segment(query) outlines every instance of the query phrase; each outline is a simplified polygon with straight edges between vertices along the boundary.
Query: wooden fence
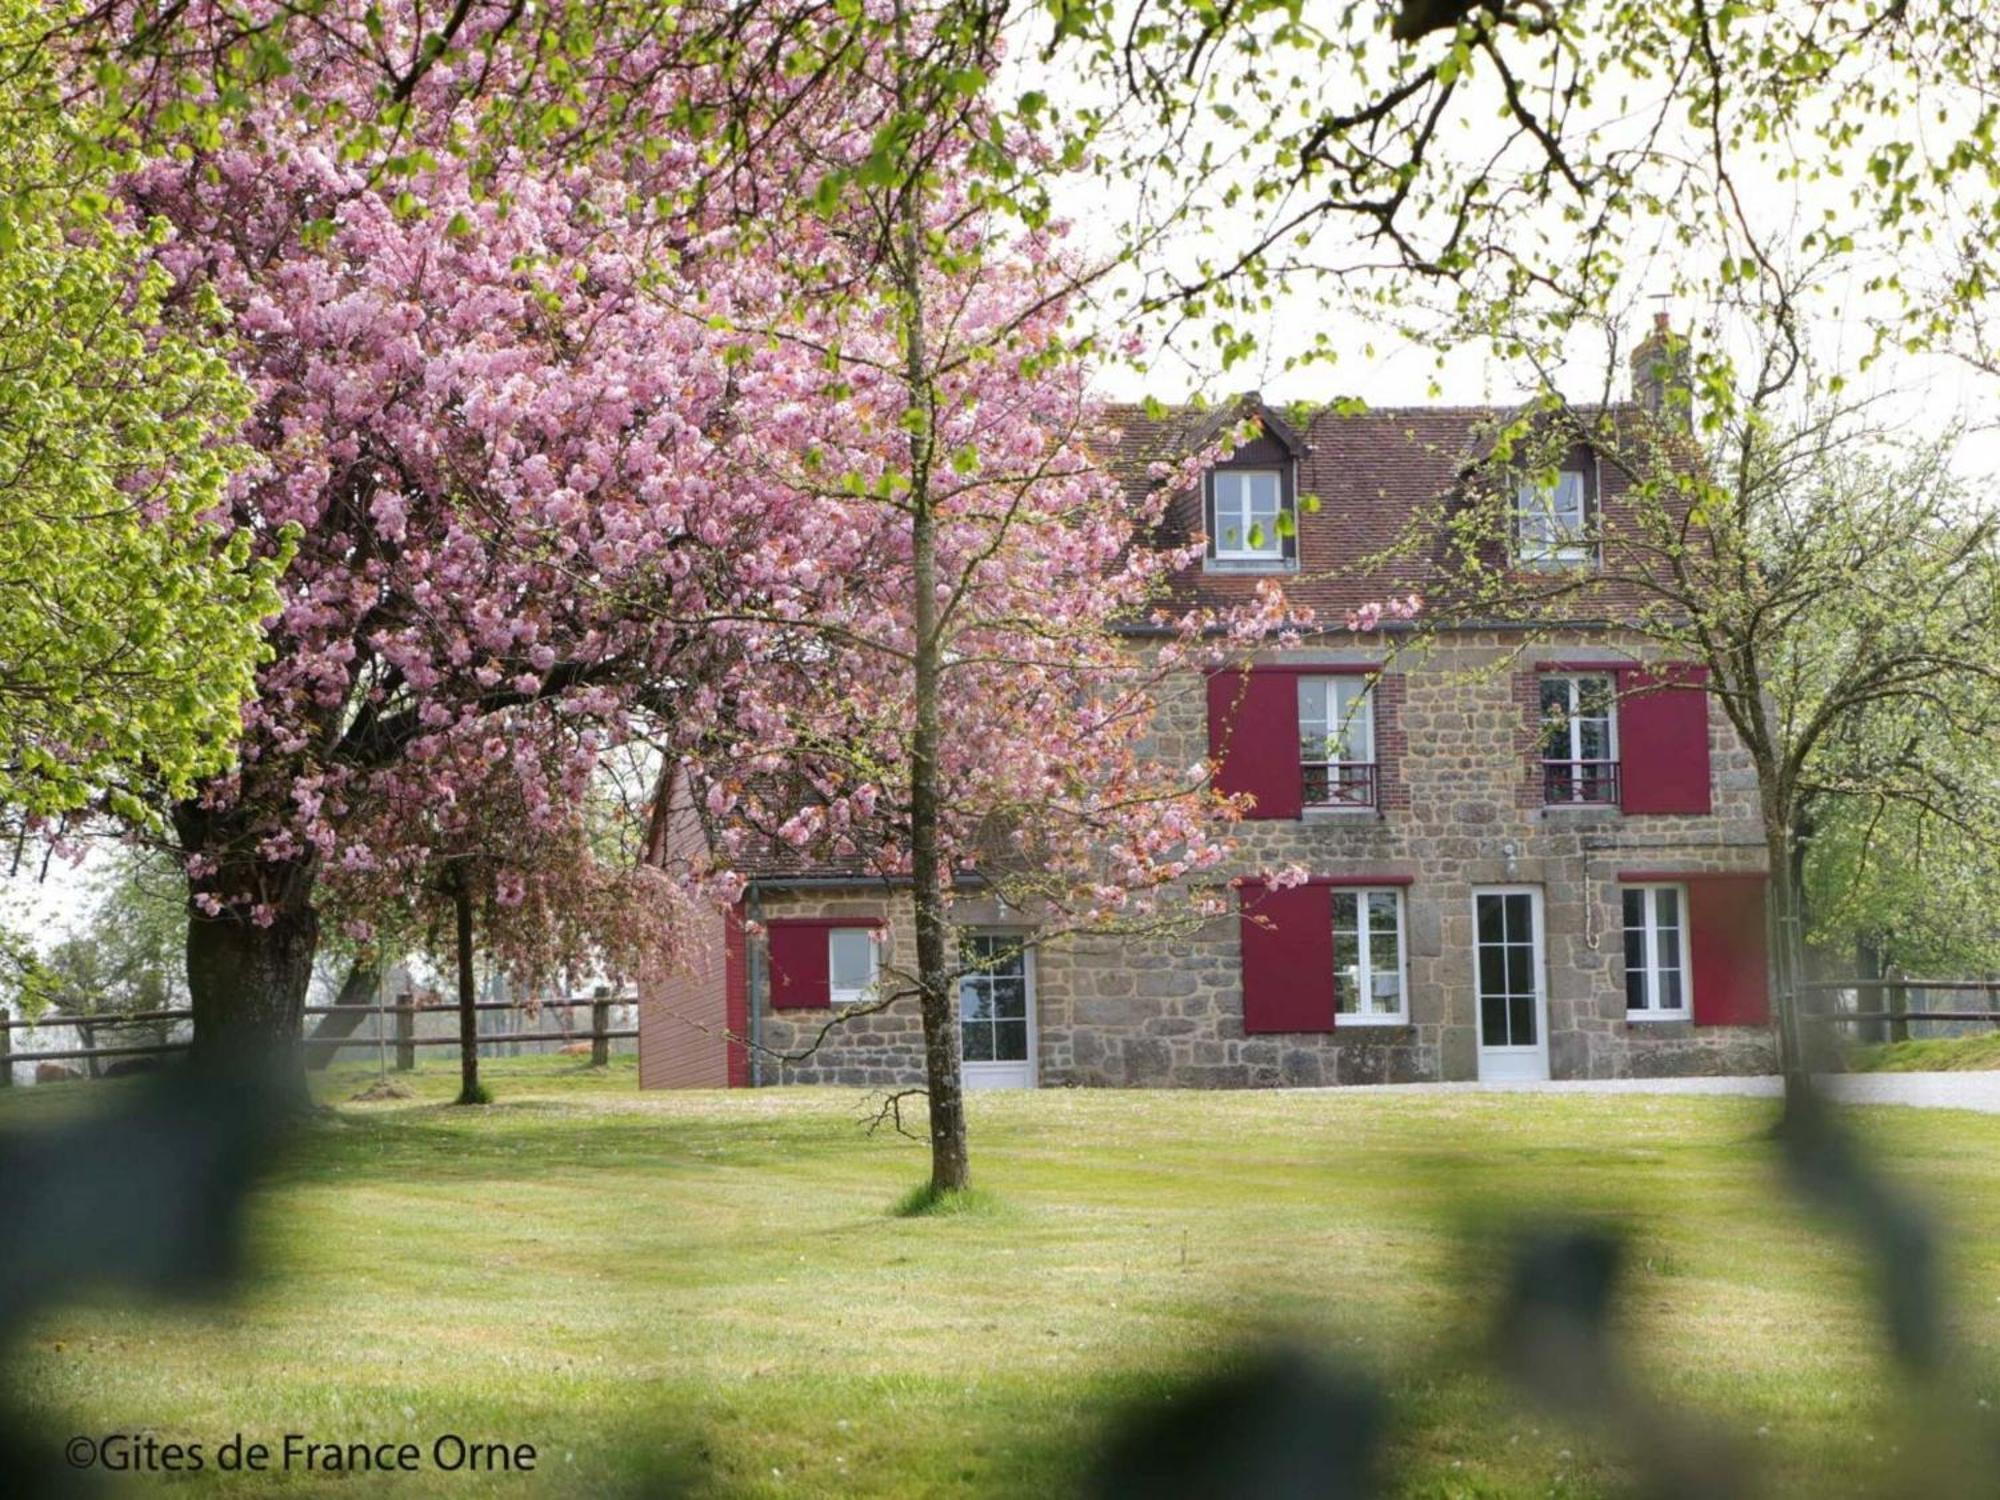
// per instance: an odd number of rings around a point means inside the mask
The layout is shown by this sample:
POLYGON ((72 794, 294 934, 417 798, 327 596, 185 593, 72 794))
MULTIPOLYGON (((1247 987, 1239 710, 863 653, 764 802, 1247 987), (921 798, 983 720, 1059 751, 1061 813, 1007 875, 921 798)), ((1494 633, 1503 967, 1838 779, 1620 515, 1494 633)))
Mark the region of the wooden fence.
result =
MULTIPOLYGON (((14 1063, 55 1063, 155 1056, 186 1051, 190 1041, 96 1046, 95 1032, 103 1028, 192 1021, 192 1009, 176 1008, 137 1012, 46 1015, 36 1020, 0 1018, 0 1088, 11 1084, 14 1063), (92 1045, 25 1052, 12 1051, 12 1033, 23 1030, 58 1028, 81 1030, 92 1045)), ((334 1016, 358 1022, 369 1016, 393 1018, 394 1035, 361 1036, 349 1032, 336 1036, 300 1038, 304 1048, 377 1047, 394 1052, 396 1071, 413 1069, 417 1047, 459 1046, 459 1035, 417 1036, 416 1026, 419 1015, 455 1018, 461 1008, 455 1003, 420 1005, 405 997, 392 1004, 306 1006, 303 1017, 334 1016)), ((530 1002, 482 1001, 472 1007, 479 1012, 590 1009, 591 1028, 481 1034, 477 1043, 481 1056, 492 1056, 491 1048, 523 1042, 590 1042, 592 1066, 607 1065, 611 1041, 638 1037, 637 1027, 614 1028, 610 1023, 613 1006, 636 1004, 634 996, 603 993, 582 997, 558 998, 530 1002)))
POLYGON ((1854 992, 1858 1001, 1856 1009, 1814 1009, 1814 1018, 1831 1025, 1872 1025, 1882 1028, 1886 1040, 1907 1041, 1911 1023, 1984 1023, 2000 1026, 2000 1010, 1993 1006, 2000 994, 2000 980, 1949 980, 1892 978, 1856 979, 1806 982, 1799 987, 1806 997, 1854 992), (1965 993, 1983 995, 1988 1003, 1985 1009, 1911 1009, 1907 1002, 1911 992, 1965 993), (1865 998, 1873 995, 1873 1008, 1865 1008, 1865 998))

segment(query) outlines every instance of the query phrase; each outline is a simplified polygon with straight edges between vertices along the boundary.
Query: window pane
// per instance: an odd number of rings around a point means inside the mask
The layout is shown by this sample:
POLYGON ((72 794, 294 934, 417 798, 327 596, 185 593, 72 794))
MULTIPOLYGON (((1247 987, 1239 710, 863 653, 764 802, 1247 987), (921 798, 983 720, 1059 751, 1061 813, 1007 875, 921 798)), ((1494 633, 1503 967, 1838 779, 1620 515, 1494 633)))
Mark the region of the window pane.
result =
POLYGON ((1560 472, 1550 502, 1556 523, 1563 532, 1572 537, 1582 533, 1584 518, 1585 477, 1581 471, 1567 469, 1560 472))
POLYGON ((1302 742, 1325 737, 1329 724, 1327 680, 1322 678, 1302 677, 1298 680, 1299 714, 1302 742))
POLYGON ((1645 891, 1634 888, 1626 888, 1622 893, 1623 921, 1627 929, 1642 928, 1645 924, 1645 891))
POLYGON ((993 1028, 989 1022, 967 1022, 963 1028, 963 1057, 966 1062, 994 1061, 994 1041, 993 1028))
POLYGON ((992 1014, 992 999, 987 981, 980 977, 968 977, 961 980, 961 1013, 963 1020, 974 1021, 990 1018, 992 1014))
POLYGON ((1566 724, 1570 713, 1570 680, 1562 678, 1543 677, 1540 682, 1541 715, 1546 730, 1555 731, 1558 727, 1566 724))
POLYGON ((834 993, 857 994, 866 990, 872 981, 874 941, 869 931, 862 929, 833 929, 829 935, 829 985, 834 993))
POLYGON ((1481 1021, 1482 1043, 1489 1046, 1502 1046, 1507 1044, 1507 1002, 1503 996, 1488 993, 1481 996, 1481 1021))
POLYGON ((1025 1020, 997 1022, 994 1027, 993 1058, 999 1061, 1024 1061, 1027 1057, 1027 1032, 1025 1020))
POLYGON ((1628 935, 1625 983, 1628 1011, 1642 1011, 1648 1009, 1646 975, 1642 962, 1634 962, 1632 955, 1632 944, 1628 935))
POLYGON ((1021 978, 1014 976, 994 978, 991 984, 993 1011, 995 1017, 1017 1019, 1026 1017, 1025 983, 1021 978))
POLYGON ((1220 472, 1212 475, 1216 532, 1216 545, 1219 551, 1238 551, 1244 548, 1248 527, 1244 512, 1244 492, 1240 475, 1220 472))
POLYGON ((1537 1040, 1534 1010, 1534 997, 1529 994, 1517 994, 1509 998, 1510 1030, 1510 1044, 1520 1046, 1533 1046, 1537 1040))
POLYGON ((1479 953, 1480 985, 1482 994, 1489 995, 1503 994, 1506 990, 1504 948, 1497 946, 1482 946, 1479 953))
POLYGON ((1350 928, 1344 930, 1337 925, 1334 934, 1334 965, 1337 1009, 1342 1012, 1352 1013, 1358 1009, 1361 995, 1360 946, 1358 934, 1350 928))
POLYGON ((1662 887, 1653 892, 1658 924, 1664 930, 1677 931, 1679 926, 1679 890, 1671 887, 1662 887))
POLYGON ((1647 1009, 1646 978, 1646 954, 1645 933, 1643 928, 1628 928, 1625 932, 1625 960, 1628 1009, 1647 1009))
POLYGON ((1662 971, 1660 975, 1661 995, 1661 1008, 1667 1010, 1678 1010, 1684 1008, 1685 1004, 1682 987, 1682 976, 1678 968, 1662 971))
POLYGON ((1532 942, 1531 898, 1525 894, 1511 894, 1503 898, 1506 908, 1506 934, 1509 941, 1518 944, 1528 944, 1532 942))
POLYGON ((1478 940, 1482 943, 1491 943, 1501 941, 1504 935, 1504 917, 1500 897, 1483 895, 1477 898, 1478 940))
POLYGON ((1254 472, 1244 476, 1250 512, 1254 520, 1265 526, 1267 530, 1274 525, 1279 510, 1281 489, 1278 475, 1273 472, 1254 472))
POLYGON ((1532 966, 1532 949, 1521 945, 1509 945, 1504 951, 1507 956, 1506 974, 1508 993, 1515 995, 1530 993, 1533 987, 1532 966))

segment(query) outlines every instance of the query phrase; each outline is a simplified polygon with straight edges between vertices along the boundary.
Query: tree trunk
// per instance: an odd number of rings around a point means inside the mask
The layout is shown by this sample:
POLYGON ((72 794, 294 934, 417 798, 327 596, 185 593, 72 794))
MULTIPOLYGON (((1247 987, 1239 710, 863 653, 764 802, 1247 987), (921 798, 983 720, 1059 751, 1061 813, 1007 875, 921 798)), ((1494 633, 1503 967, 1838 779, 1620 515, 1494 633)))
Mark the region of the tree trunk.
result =
POLYGON ((1796 1100, 1808 1086, 1812 1056, 1817 1053, 1816 1039, 1810 1036, 1802 985, 1804 972, 1802 928, 1792 843, 1781 820, 1774 830, 1767 821, 1769 872, 1771 959, 1781 1067, 1788 1100, 1796 1100))
MULTIPOLYGON (((924 259, 921 182, 912 181, 901 195, 898 274, 909 416, 912 529, 914 723, 910 769, 911 852, 917 974, 923 1030, 934 1193, 960 1192, 970 1184, 963 1092, 960 1033, 944 864, 940 844, 941 671, 944 651, 938 614, 936 512, 930 480, 935 459, 935 383, 929 366, 923 288, 924 259)), ((904 13, 900 5, 896 15, 900 95, 908 60, 904 13)))
POLYGON ((459 1035, 461 1054, 461 1090, 457 1103, 471 1105, 485 1102, 478 1079, 478 1042, 475 980, 473 962, 473 919, 472 896, 469 882, 462 874, 455 880, 453 889, 456 926, 456 964, 459 1011, 459 1035))
MULTIPOLYGON (((361 1008, 375 1003, 381 975, 380 963, 356 961, 351 966, 333 1004, 338 1008, 354 1008, 351 1014, 336 1013, 322 1016, 310 1039, 316 1044, 330 1043, 333 1039, 346 1039, 355 1033, 368 1012, 361 1008)), ((327 1068, 341 1049, 331 1045, 314 1045, 307 1049, 305 1061, 309 1072, 327 1068)))
POLYGON ((308 1100, 300 1041, 302 1014, 310 984, 319 923, 309 904, 279 906, 268 925, 258 925, 247 913, 229 907, 213 918, 197 911, 190 916, 187 943, 187 972, 194 1031, 191 1059, 202 1062, 256 1060, 260 1065, 278 1070, 280 1088, 298 1104, 308 1100))

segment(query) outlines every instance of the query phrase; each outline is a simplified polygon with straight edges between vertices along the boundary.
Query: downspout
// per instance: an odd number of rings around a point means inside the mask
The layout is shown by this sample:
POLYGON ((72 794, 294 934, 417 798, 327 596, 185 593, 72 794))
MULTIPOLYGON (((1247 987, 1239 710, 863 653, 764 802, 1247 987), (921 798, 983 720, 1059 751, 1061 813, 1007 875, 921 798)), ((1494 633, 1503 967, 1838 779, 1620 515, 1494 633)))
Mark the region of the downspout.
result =
MULTIPOLYGON (((762 1085, 761 1070, 763 970, 765 951, 764 945, 750 943, 746 937, 745 947, 746 1005, 748 1016, 749 1052, 748 1061, 750 1087, 756 1088, 762 1085)), ((754 881, 746 885, 745 896, 747 921, 761 929, 763 922, 763 909, 760 886, 754 881)))

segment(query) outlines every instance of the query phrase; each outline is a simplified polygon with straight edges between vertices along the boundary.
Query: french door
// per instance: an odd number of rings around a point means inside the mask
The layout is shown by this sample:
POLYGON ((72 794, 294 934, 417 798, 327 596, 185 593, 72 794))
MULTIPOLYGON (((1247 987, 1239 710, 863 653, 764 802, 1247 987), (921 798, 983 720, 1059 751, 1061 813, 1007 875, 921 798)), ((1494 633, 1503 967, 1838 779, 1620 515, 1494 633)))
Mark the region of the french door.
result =
POLYGON ((959 981, 964 1084, 969 1088, 1035 1086, 1036 1027, 1032 955, 1018 934, 967 934, 962 941, 966 971, 959 981))
POLYGON ((1474 890, 1474 971, 1479 1077, 1487 1081, 1538 1080, 1549 1078, 1542 899, 1539 888, 1500 887, 1474 890))

